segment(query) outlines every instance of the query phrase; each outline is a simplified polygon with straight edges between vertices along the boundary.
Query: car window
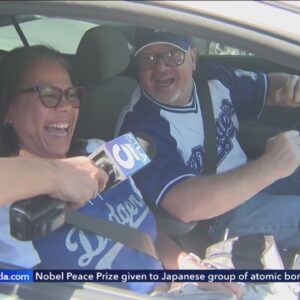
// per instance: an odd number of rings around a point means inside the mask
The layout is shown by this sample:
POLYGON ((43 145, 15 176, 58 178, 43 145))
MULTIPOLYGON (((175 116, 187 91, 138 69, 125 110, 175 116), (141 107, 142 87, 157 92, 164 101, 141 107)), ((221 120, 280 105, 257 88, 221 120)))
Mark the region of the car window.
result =
POLYGON ((213 41, 209 41, 211 42, 208 42, 207 54, 210 55, 253 55, 253 54, 245 50, 237 48, 221 43, 213 41))
MULTIPOLYGON (((18 16, 16 20, 25 36, 26 39, 29 45, 42 44, 50 46, 66 54, 73 54, 75 53, 80 40, 85 32, 89 29, 98 25, 98 24, 90 21, 71 19, 32 15, 28 16, 18 16)), ((11 19, 7 17, 0 20, 0 46, 2 50, 8 51, 23 44, 13 24, 11 19)))
POLYGON ((199 55, 250 55, 254 55, 248 51, 231 46, 217 41, 207 40, 199 38, 193 38, 194 45, 195 45, 198 51, 199 55))
MULTIPOLYGON (((91 28, 99 25, 109 23, 109 25, 116 26, 121 30, 128 40, 128 46, 132 54, 134 50, 133 40, 134 26, 130 26, 115 22, 110 22, 87 20, 71 19, 55 17, 48 17, 40 15, 18 15, 15 20, 19 25, 29 45, 44 44, 52 47, 66 54, 75 54, 81 38, 86 31, 91 28)), ((221 42, 207 40, 199 38, 194 38, 194 42, 200 55, 252 55, 252 54, 244 50, 220 43, 221 42)), ((22 46, 23 43, 10 17, 0 17, 0 48, 3 50, 8 51, 16 47, 22 46)))
POLYGON ((16 47, 22 46, 23 44, 16 30, 12 24, 12 21, 10 17, 1 17, 0 22, 0 46, 1 50, 9 51, 10 50, 16 47))
MULTIPOLYGON (((126 26, 118 22, 103 21, 95 20, 77 19, 53 17, 48 17, 40 15, 20 15, 16 17, 16 21, 19 25, 29 45, 43 44, 44 45, 49 46, 66 54, 75 54, 80 41, 85 32, 91 28, 101 25, 106 25, 117 26, 124 34, 128 40, 128 46, 131 52, 133 52, 132 38, 133 30, 130 26, 126 26)), ((10 17, 0 17, 0 49, 3 50, 8 51, 23 45, 22 41, 10 17)))

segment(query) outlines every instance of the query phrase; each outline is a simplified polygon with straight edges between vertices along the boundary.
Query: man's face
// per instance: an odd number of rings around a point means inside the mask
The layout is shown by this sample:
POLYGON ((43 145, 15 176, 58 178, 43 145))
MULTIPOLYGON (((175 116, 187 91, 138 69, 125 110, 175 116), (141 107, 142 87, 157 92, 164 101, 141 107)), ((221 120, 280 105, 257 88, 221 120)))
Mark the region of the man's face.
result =
MULTIPOLYGON (((18 137, 21 148, 41 157, 56 158, 64 157, 69 149, 71 140, 78 117, 79 109, 73 108, 64 96, 59 105, 55 108, 47 108, 41 102, 38 92, 31 92, 18 94, 16 98, 9 108, 6 115, 6 119, 13 127, 18 137)), ((30 88, 35 86, 48 85, 54 86, 64 90, 72 86, 72 84, 68 73, 64 67, 55 61, 51 60, 40 60, 27 70, 22 89, 30 88)))
POLYGON ((187 104, 191 99, 193 83, 192 78, 193 71, 196 69, 196 50, 192 49, 185 53, 185 58, 183 63, 178 66, 168 66, 164 63, 162 57, 158 58, 156 66, 154 68, 146 70, 139 65, 139 56, 147 54, 157 55, 161 55, 166 52, 177 50, 179 49, 169 44, 160 43, 158 44, 150 45, 142 50, 137 57, 137 66, 140 80, 146 92, 153 98, 160 103, 175 106, 181 106, 187 104))

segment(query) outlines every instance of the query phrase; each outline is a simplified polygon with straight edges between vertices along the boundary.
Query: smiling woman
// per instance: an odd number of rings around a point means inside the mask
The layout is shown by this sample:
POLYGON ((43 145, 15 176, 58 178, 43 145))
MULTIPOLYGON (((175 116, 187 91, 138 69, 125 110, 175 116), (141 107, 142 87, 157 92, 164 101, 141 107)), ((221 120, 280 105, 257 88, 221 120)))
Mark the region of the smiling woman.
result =
POLYGON ((9 205, 3 206, 18 200, 42 194, 49 194, 60 199, 68 201, 70 206, 79 207, 105 187, 107 177, 105 173, 94 166, 92 162, 84 157, 68 160, 43 160, 38 157, 53 158, 65 158, 68 150, 78 115, 78 107, 72 112, 69 104, 61 106, 57 118, 52 109, 44 107, 37 93, 20 93, 21 88, 27 84, 38 84, 39 80, 53 84, 58 84, 61 79, 61 87, 68 87, 72 86, 67 70, 62 64, 63 60, 56 51, 43 47, 37 47, 33 49, 21 48, 15 50, 6 56, 2 62, 0 73, 0 96, 1 118, 0 135, 2 156, 14 156, 9 159, 1 158, 1 196, 0 205, 1 251, 0 260, 22 266, 31 267, 39 263, 39 259, 30 242, 22 243, 12 238, 9 234, 9 224, 8 215, 9 205), (86 187, 82 187, 75 192, 73 184, 78 180, 78 184, 82 185, 85 177, 79 176, 83 171, 87 172, 90 167, 90 180, 86 182, 86 187), (73 183, 64 182, 65 173, 73 177, 73 183), (49 73, 43 73, 39 66, 47 67, 49 73), (49 130, 53 125, 58 126, 63 125, 63 128, 49 130), (35 70, 37 77, 30 76, 31 70, 35 70), (58 147, 53 146, 53 140, 57 140, 58 147), (59 73, 55 80, 55 72, 59 73), (20 256, 22 252, 26 253, 20 256))
POLYGON ((46 82, 56 89, 69 89, 72 85, 68 74, 63 67, 52 59, 45 59, 39 59, 37 63, 29 62, 31 64, 30 73, 26 74, 21 88, 15 99, 8 108, 5 117, 6 124, 11 124, 19 138, 20 148, 31 152, 42 157, 57 157, 61 158, 65 156, 69 149, 78 116, 79 99, 71 102, 72 98, 61 97, 62 100, 58 106, 49 109, 45 104, 50 102, 51 98, 55 97, 55 94, 46 98, 44 94, 33 89, 31 87, 39 86, 46 82), (32 111, 36 112, 34 118, 31 117, 32 111))
POLYGON ((2 74, 5 74, 1 80, 2 88, 1 111, 4 126, 1 127, 2 135, 9 154, 15 153, 20 150, 26 150, 36 155, 43 157, 65 157, 68 151, 79 113, 80 97, 77 93, 79 89, 73 88, 68 72, 70 68, 66 61, 63 60, 61 56, 52 50, 47 51, 42 47, 36 47, 34 51, 21 48, 14 50, 2 64, 2 74), (59 89, 68 90, 68 93, 57 92, 59 89), (52 87, 47 89, 40 87, 46 84, 52 87), (55 110, 51 108, 53 104, 57 104, 55 110), (31 115, 34 110, 36 112, 34 116, 31 115))
MULTIPOLYGON (((71 80, 68 66, 58 51, 42 46, 33 46, 14 49, 4 58, 0 79, 0 97, 2 108, 2 115, 5 125, 0 133, 5 134, 7 147, 8 155, 18 155, 20 151, 26 151, 39 157, 48 158, 64 158, 68 156, 68 152, 74 150, 71 143, 79 112, 81 101, 82 88, 74 87, 71 80)), ((161 264, 159 260, 114 241, 66 224, 47 236, 34 240, 34 245, 41 260, 41 267, 47 269, 129 269, 131 265, 138 269, 162 269, 161 264)), ((116 188, 107 191, 101 195, 94 196, 92 206, 91 202, 80 208, 81 212, 86 215, 101 218, 130 226, 147 234, 153 241, 156 237, 156 228, 153 216, 144 202, 140 193, 131 179, 122 181, 116 188), (132 205, 127 205, 133 198, 136 205, 132 211, 132 205)), ((93 139, 93 141, 84 140, 77 151, 78 155, 87 155, 101 145, 102 141, 93 139)), ((120 284, 125 288, 145 293, 149 292, 154 288, 155 283, 126 283, 120 284)))

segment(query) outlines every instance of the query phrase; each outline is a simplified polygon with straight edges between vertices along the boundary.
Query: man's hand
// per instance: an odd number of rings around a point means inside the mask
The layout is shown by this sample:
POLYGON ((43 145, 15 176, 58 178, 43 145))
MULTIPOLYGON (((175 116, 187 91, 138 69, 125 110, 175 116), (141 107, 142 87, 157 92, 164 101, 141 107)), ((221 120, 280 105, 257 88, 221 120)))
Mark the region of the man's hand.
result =
POLYGON ((54 188, 50 195, 57 198, 70 202, 72 208, 77 208, 85 204, 89 200, 96 197, 96 195, 104 189, 108 180, 108 175, 101 169, 96 166, 93 161, 86 157, 76 157, 74 158, 70 158, 58 160, 50 160, 50 161, 54 167, 55 178, 54 183, 54 188))
POLYGON ((292 174, 300 165, 300 139, 299 132, 295 130, 291 130, 279 134, 272 138, 268 140, 265 152, 263 156, 266 165, 270 170, 270 174, 275 175, 278 179, 286 177, 292 174))
POLYGON ((284 106, 293 107, 300 107, 300 77, 296 75, 291 75, 283 73, 272 73, 267 75, 270 82, 267 101, 266 103, 270 105, 284 106))
MULTIPOLYGON (((242 296, 243 292, 242 286, 239 284, 235 282, 198 282, 198 285, 201 289, 213 291, 221 291, 225 292, 232 293, 236 296, 237 300, 240 300, 242 296)), ((193 254, 182 253, 179 255, 178 259, 179 269, 200 270, 210 269, 215 268, 203 262, 200 258, 193 254)))

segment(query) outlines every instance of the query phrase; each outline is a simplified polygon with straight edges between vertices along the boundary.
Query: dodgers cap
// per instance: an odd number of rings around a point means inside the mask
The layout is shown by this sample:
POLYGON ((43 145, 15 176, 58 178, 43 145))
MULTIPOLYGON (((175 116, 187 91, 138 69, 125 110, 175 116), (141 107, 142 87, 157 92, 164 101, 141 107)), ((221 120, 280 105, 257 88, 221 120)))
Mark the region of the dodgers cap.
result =
POLYGON ((176 47, 184 51, 188 51, 192 46, 192 40, 190 37, 182 35, 161 30, 141 27, 137 27, 135 34, 135 56, 143 49, 148 46, 159 43, 163 43, 171 45, 176 47))

